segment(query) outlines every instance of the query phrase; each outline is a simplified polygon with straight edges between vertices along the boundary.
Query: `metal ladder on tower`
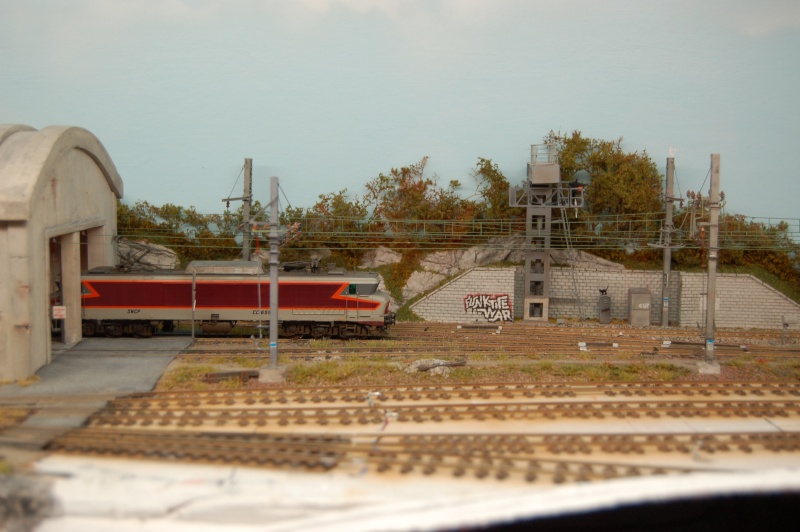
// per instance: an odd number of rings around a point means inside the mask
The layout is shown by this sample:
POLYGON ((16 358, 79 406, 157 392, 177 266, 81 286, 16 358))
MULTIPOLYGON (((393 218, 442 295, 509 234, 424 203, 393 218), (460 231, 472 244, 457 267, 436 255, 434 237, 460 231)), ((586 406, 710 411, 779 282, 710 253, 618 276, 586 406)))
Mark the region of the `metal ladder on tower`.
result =
POLYGON ((570 259, 570 273, 572 280, 573 293, 578 309, 578 313, 580 320, 587 319, 583 311, 577 277, 574 264, 576 258, 573 253, 575 251, 572 246, 570 227, 567 211, 567 207, 563 207, 560 209, 561 213, 561 221, 564 228, 564 233, 567 255, 570 259))

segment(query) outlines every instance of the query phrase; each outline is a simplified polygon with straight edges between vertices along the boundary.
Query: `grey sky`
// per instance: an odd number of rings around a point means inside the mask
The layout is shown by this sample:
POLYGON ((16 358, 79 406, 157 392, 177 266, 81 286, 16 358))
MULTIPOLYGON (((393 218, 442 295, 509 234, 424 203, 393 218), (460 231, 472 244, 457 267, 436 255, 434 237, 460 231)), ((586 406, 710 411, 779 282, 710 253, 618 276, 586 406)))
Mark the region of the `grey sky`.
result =
POLYGON ((382 172, 430 157, 429 169, 444 184, 458 178, 466 196, 475 188, 470 173, 479 156, 493 159, 515 185, 523 179, 530 146, 551 131, 581 130, 586 136, 612 140, 623 136, 626 150, 646 150, 662 171, 672 149, 680 190, 699 189, 709 170, 711 153, 721 153, 721 188, 726 192, 729 210, 750 216, 800 218, 796 152, 800 129, 800 3, 795 1, 719 1, 355 0, 155 0, 132 2, 97 0, 0 0, 0 123, 23 123, 39 128, 54 124, 82 126, 96 135, 106 147, 125 181, 126 200, 194 205, 203 212, 221 212, 246 156, 254 159, 255 197, 267 200, 270 175, 277 175, 291 204, 309 208, 320 194, 345 189, 360 196, 364 183, 382 172))

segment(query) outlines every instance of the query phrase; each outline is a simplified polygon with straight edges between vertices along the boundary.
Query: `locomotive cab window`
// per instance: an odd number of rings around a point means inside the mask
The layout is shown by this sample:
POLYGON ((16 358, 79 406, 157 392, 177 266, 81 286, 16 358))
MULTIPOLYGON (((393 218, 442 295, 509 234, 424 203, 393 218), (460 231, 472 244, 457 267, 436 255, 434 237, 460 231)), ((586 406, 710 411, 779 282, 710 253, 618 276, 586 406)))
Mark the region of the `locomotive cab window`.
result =
POLYGON ((372 295, 376 292, 377 288, 377 284, 357 284, 353 283, 348 285, 348 287, 343 290, 342 295, 359 295, 363 296, 372 295))

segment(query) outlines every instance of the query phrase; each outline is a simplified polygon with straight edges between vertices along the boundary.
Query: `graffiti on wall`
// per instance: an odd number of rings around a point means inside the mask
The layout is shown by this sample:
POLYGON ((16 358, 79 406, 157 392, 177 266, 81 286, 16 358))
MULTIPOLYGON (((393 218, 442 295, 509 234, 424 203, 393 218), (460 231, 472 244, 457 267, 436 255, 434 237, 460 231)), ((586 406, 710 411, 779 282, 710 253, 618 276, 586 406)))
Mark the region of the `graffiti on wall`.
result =
POLYGON ((468 294, 464 299, 465 312, 472 312, 480 315, 490 322, 505 321, 513 321, 513 312, 508 294, 468 294))

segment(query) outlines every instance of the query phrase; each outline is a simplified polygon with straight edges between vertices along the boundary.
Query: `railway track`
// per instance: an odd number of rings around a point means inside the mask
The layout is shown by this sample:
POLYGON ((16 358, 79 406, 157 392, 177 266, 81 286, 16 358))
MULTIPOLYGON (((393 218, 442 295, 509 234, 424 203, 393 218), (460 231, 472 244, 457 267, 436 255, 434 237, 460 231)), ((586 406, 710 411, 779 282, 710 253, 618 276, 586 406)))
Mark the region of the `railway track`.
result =
POLYGON ((800 465, 800 382, 724 382, 709 381, 685 383, 554 383, 542 384, 502 383, 462 386, 424 386, 293 388, 191 392, 153 392, 117 398, 90 417, 85 426, 54 439, 47 448, 52 452, 277 468, 307 471, 344 471, 350 474, 447 476, 453 478, 552 483, 593 481, 632 476, 681 474, 698 471, 746 469, 777 464, 800 465), (740 428, 731 432, 731 422, 740 428))
POLYGON ((447 406, 397 405, 386 411, 372 407, 301 407, 289 409, 240 408, 235 410, 227 409, 187 409, 176 412, 128 409, 95 415, 90 422, 91 426, 149 427, 199 427, 209 430, 219 427, 302 427, 313 425, 323 428, 333 425, 347 426, 355 423, 378 430, 390 420, 394 423, 414 422, 419 423, 469 420, 473 421, 498 420, 526 421, 541 419, 571 418, 584 419, 614 417, 618 418, 703 417, 731 418, 762 417, 800 417, 800 405, 793 401, 705 401, 664 402, 641 401, 637 402, 571 403, 558 402, 523 405, 516 403, 498 403, 489 405, 453 404, 447 406))
POLYGON ((714 465, 695 459, 699 454, 710 455, 750 456, 755 453, 796 454, 800 453, 800 435, 776 433, 653 434, 632 436, 627 434, 511 435, 460 434, 456 435, 426 434, 386 435, 376 438, 331 436, 188 432, 151 432, 119 431, 112 433, 96 429, 87 429, 58 439, 51 447, 53 451, 113 457, 128 457, 208 463, 234 464, 312 471, 328 471, 341 467, 371 470, 378 474, 443 474, 455 477, 492 478, 499 480, 541 481, 554 483, 595 481, 634 476, 678 474, 718 470, 714 465))
MULTIPOLYGON (((328 339, 314 341, 282 339, 282 350, 293 357, 323 351, 334 351, 370 355, 377 353, 393 355, 427 352, 434 350, 483 354, 502 352, 510 356, 525 355, 568 355, 580 351, 590 351, 596 354, 627 353, 637 354, 655 349, 666 350, 677 355, 698 353, 705 349, 705 339, 702 333, 693 329, 616 327, 590 324, 574 326, 536 325, 513 323, 500 326, 483 324, 472 325, 423 323, 402 323, 394 326, 389 334, 380 338, 355 341, 328 339)), ((715 350, 724 356, 746 352, 755 354, 794 357, 800 355, 800 331, 720 330, 716 334, 715 350)), ((266 339, 236 337, 218 338, 198 338, 194 347, 186 353, 199 353, 216 348, 236 351, 242 354, 258 352, 257 342, 265 343, 266 339)))
MULTIPOLYGON (((46 425, 4 431, 0 443, 61 453, 102 456, 379 475, 423 475, 533 483, 593 481, 630 476, 681 474, 709 470, 742 470, 800 464, 800 382, 710 381, 670 382, 509 382, 423 386, 292 387, 139 393, 111 399, 90 416, 83 427, 56 436, 46 425)), ((476 363, 496 360, 616 362, 697 359, 703 356, 702 338, 689 336, 687 331, 655 328, 530 326, 526 324, 463 326, 448 324, 400 324, 388 338, 354 341, 281 341, 281 357, 323 361, 340 357, 385 357, 402 359, 453 358, 476 363)), ((774 360, 799 356, 800 336, 796 332, 781 338, 780 331, 734 331, 718 333, 716 351, 719 358, 748 356, 774 360)), ((210 360, 265 357, 251 339, 200 339, 178 358, 210 360)), ((84 397, 1 405, 61 417, 87 411, 84 397)))
POLYGON ((466 400, 558 398, 589 399, 601 401, 605 398, 622 396, 627 397, 727 397, 731 396, 761 398, 766 396, 779 398, 800 396, 800 383, 795 381, 777 382, 747 382, 693 381, 679 382, 534 383, 486 383, 473 385, 423 386, 298 387, 210 391, 175 391, 135 394, 109 402, 109 408, 126 409, 172 408, 234 406, 250 406, 256 403, 279 406, 303 406, 310 403, 349 404, 394 404, 404 402, 466 400))
MULTIPOLYGON (((475 360, 481 358, 538 359, 547 360, 595 357, 618 360, 649 358, 694 359, 705 357, 705 340, 697 336, 687 336, 691 331, 676 329, 645 329, 602 327, 562 327, 534 326, 516 323, 502 326, 404 323, 396 326, 390 335, 382 339, 353 341, 327 340, 322 341, 294 340, 283 341, 280 346, 281 356, 294 358, 349 356, 354 357, 392 357, 399 358, 440 356, 465 357, 475 360)), ((787 338, 781 338, 781 331, 737 331, 721 331, 715 346, 715 355, 723 359, 744 356, 778 359, 795 359, 800 357, 800 334, 793 331, 787 338)), ((201 339, 179 357, 185 359, 208 354, 253 357, 264 357, 256 339, 201 339)))

